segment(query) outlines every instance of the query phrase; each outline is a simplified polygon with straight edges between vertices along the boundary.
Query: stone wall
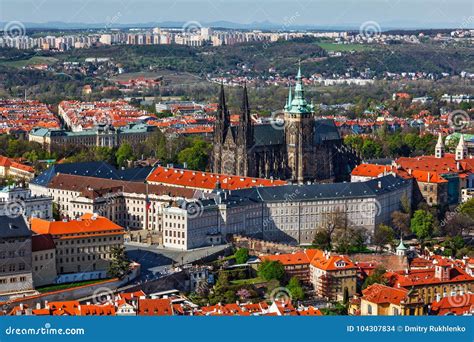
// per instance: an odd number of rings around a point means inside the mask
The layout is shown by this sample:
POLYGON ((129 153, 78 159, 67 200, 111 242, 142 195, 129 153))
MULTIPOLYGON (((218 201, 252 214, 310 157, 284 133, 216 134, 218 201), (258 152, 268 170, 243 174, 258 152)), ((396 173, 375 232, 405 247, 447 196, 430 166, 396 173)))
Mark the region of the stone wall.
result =
POLYGON ((406 256, 400 256, 392 254, 354 254, 349 256, 353 262, 366 262, 373 263, 377 265, 381 265, 383 267, 387 270, 396 271, 405 271, 408 267, 408 260, 406 256))
POLYGON ((292 253, 302 249, 299 247, 286 244, 267 241, 248 237, 239 235, 232 235, 229 240, 235 248, 247 248, 250 254, 258 255, 263 254, 288 253, 292 253))

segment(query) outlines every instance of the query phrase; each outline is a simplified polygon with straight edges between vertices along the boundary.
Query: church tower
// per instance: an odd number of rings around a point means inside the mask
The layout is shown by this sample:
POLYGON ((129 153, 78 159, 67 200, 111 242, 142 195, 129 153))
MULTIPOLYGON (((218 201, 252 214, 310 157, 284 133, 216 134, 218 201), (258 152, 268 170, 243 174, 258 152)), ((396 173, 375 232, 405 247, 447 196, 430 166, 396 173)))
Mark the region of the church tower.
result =
POLYGON ((253 169, 253 162, 250 154, 254 144, 254 135, 250 109, 246 84, 245 84, 243 89, 242 102, 240 110, 239 123, 237 134, 237 145, 238 151, 237 156, 237 172, 236 174, 244 176, 254 176, 252 171, 253 169))
POLYGON ((435 147, 435 157, 438 158, 443 158, 445 153, 445 147, 443 142, 442 135, 440 132, 439 134, 437 143, 435 147))
POLYGON ((218 108, 215 122, 214 133, 214 141, 212 161, 213 161, 213 172, 217 173, 221 173, 223 164, 222 159, 223 147, 227 137, 229 131, 230 125, 230 117, 229 113, 227 109, 225 98, 224 87, 222 83, 221 85, 218 108))
POLYGON ((302 81, 301 69, 299 66, 295 84, 294 97, 290 86, 287 103, 284 109, 285 131, 285 136, 287 153, 288 175, 288 179, 294 182, 301 183, 314 177, 315 169, 313 154, 313 148, 314 108, 312 104, 308 104, 304 96, 304 89, 302 81))
POLYGON ((466 146, 464 138, 464 136, 461 132, 460 137, 460 139, 455 151, 455 160, 458 161, 467 158, 468 152, 467 146, 466 146))

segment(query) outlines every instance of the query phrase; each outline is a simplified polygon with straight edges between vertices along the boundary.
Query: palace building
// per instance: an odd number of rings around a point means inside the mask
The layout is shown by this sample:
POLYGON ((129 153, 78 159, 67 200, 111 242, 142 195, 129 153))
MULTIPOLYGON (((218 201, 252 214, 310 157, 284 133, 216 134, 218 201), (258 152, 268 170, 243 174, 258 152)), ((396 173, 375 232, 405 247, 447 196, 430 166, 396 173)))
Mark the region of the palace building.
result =
POLYGON ((287 103, 284 108, 284 123, 274 119, 271 124, 252 125, 246 85, 244 89, 240 116, 238 125, 231 125, 229 112, 226 105, 223 85, 221 89, 218 110, 214 133, 214 145, 212 159, 214 172, 216 173, 255 177, 284 179, 295 183, 312 182, 330 182, 347 180, 351 170, 359 162, 353 152, 344 146, 334 121, 325 119, 316 119, 313 104, 309 104, 305 98, 300 68, 296 78, 294 95, 290 87, 287 103))

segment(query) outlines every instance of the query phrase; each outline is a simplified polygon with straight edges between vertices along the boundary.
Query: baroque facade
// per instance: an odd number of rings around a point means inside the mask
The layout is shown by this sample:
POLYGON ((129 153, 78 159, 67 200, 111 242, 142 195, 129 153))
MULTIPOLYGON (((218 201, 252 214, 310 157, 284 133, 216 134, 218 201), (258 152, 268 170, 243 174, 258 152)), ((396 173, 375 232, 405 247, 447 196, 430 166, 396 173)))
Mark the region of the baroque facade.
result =
POLYGON ((301 71, 298 70, 294 95, 290 87, 288 98, 284 110, 284 123, 274 119, 271 124, 252 125, 246 85, 244 89, 238 125, 231 125, 229 112, 226 103, 223 85, 221 89, 215 129, 212 160, 214 173, 256 177, 285 179, 295 183, 312 182, 325 182, 342 181, 347 179, 353 166, 359 162, 354 154, 347 148, 343 144, 334 121, 325 119, 315 119, 314 106, 305 100, 301 71))

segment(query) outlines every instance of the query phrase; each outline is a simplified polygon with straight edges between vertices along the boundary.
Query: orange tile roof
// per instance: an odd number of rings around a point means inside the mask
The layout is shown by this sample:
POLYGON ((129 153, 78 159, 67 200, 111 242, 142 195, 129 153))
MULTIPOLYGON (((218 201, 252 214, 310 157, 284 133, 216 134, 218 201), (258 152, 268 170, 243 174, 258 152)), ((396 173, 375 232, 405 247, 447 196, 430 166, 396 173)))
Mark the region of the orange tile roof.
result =
POLYGON ((139 299, 138 304, 138 310, 136 314, 144 316, 163 316, 172 315, 173 313, 172 307, 170 299, 139 299))
POLYGON ((275 302, 274 302, 277 308, 281 315, 290 316, 294 316, 299 315, 291 302, 292 301, 284 300, 275 300, 275 302))
POLYGON ((323 315, 321 311, 318 309, 314 307, 311 306, 304 310, 299 310, 298 313, 299 316, 321 316, 323 315))
POLYGON ((474 283, 474 277, 472 277, 459 267, 457 266, 449 266, 449 279, 443 280, 439 278, 435 277, 435 268, 425 269, 409 270, 408 274, 400 272, 388 272, 384 275, 387 278, 393 279, 394 285, 407 288, 412 286, 429 285, 452 283, 465 282, 474 283))
POLYGON ((352 170, 351 175, 355 176, 370 177, 377 177, 384 173, 392 171, 391 170, 391 165, 386 165, 366 164, 361 164, 357 166, 352 170))
POLYGON ((249 188, 257 186, 275 186, 288 184, 286 181, 247 177, 235 176, 231 175, 217 174, 206 172, 168 168, 159 166, 148 176, 147 181, 151 184, 163 184, 187 187, 191 188, 212 190, 216 188, 217 181, 219 182, 222 189, 231 190, 249 188))
POLYGON ((111 304, 107 304, 105 305, 81 305, 79 309, 80 309, 80 315, 83 316, 115 316, 116 310, 115 311, 115 306, 111 304))
POLYGON ((260 257, 263 261, 278 261, 285 266, 288 265, 302 265, 306 264, 309 265, 310 261, 310 260, 305 252, 295 252, 297 253, 288 254, 272 255, 268 255, 260 257))
POLYGON ((411 176, 415 178, 418 182, 427 183, 448 183, 448 181, 440 176, 440 174, 436 172, 420 170, 413 170, 411 174, 411 176))
POLYGON ((330 253, 326 253, 324 254, 315 256, 311 261, 311 265, 317 268, 328 271, 343 270, 352 269, 356 269, 357 267, 347 256, 343 255, 333 255, 330 253), (337 265, 340 264, 340 266, 337 265))
POLYGON ((118 297, 128 302, 129 301, 132 299, 139 299, 140 297, 144 297, 147 295, 141 290, 138 291, 125 293, 122 293, 118 294, 118 297))
POLYGON ((442 174, 447 173, 458 173, 471 172, 471 167, 469 167, 472 161, 468 160, 463 160, 458 163, 455 159, 455 155, 453 154, 446 153, 443 158, 437 158, 434 156, 406 157, 400 157, 394 162, 401 167, 406 170, 418 170, 434 172, 442 174), (467 170, 463 166, 467 167, 467 170))
POLYGON ((381 304, 385 304, 387 303, 399 305, 401 301, 405 299, 409 291, 405 289, 398 289, 387 286, 380 284, 373 284, 362 291, 363 296, 362 298, 372 303, 381 304))
POLYGON ((437 315, 443 315, 452 314, 459 315, 470 314, 474 313, 474 294, 469 293, 462 295, 451 296, 445 297, 440 299, 440 301, 436 301, 431 304, 431 311, 437 315))
POLYGON ((119 234, 124 232, 123 228, 106 218, 101 216, 94 217, 92 214, 85 214, 78 220, 73 220, 65 222, 63 221, 49 221, 37 218, 31 218, 31 230, 38 234, 50 234, 54 236, 69 234, 80 234, 97 232, 108 233, 114 233, 119 234))
POLYGON ((231 303, 229 304, 217 304, 215 305, 202 307, 201 310, 204 314, 211 315, 243 315, 244 313, 239 305, 235 303, 231 303))

